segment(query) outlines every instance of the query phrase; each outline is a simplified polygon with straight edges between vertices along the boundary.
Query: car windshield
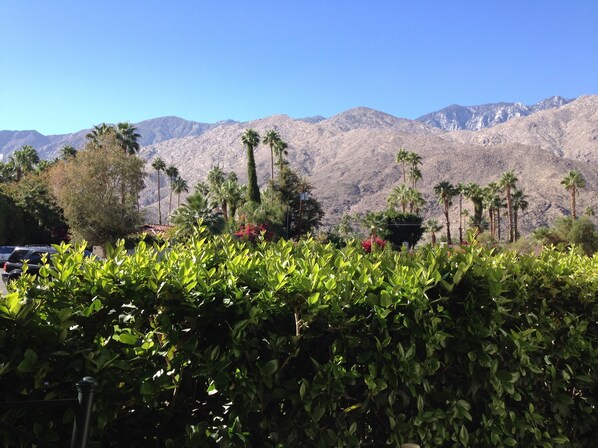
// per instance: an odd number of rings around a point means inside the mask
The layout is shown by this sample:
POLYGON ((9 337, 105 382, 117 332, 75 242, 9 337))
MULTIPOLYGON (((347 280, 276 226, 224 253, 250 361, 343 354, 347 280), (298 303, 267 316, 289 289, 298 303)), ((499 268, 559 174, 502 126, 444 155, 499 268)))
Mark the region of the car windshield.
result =
POLYGON ((26 257, 26 256, 29 252, 29 250, 25 249, 21 250, 15 250, 10 256, 8 261, 11 262, 20 262, 27 258, 26 257))

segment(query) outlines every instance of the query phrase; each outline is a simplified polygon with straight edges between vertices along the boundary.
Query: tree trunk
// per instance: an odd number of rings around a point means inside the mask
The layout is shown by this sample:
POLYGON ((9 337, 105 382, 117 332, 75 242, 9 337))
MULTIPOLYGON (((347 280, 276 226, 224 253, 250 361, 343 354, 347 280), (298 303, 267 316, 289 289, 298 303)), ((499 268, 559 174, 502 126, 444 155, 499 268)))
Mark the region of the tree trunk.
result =
POLYGON ((159 218, 158 216, 159 225, 163 224, 162 223, 161 216, 161 192, 160 177, 160 173, 159 170, 157 174, 158 193, 158 210, 159 218))
POLYGON ((572 215, 573 219, 576 219, 576 188, 574 185, 571 190, 571 207, 572 215))
POLYGON ((510 192, 510 188, 507 188, 506 191, 507 211, 508 215, 509 233, 509 242, 513 242, 514 240, 514 229, 513 214, 512 201, 510 192))
POLYGON ((444 212, 446 220, 447 240, 447 244, 452 244, 452 242, 450 230, 449 211, 449 206, 448 201, 445 201, 445 208, 444 212))

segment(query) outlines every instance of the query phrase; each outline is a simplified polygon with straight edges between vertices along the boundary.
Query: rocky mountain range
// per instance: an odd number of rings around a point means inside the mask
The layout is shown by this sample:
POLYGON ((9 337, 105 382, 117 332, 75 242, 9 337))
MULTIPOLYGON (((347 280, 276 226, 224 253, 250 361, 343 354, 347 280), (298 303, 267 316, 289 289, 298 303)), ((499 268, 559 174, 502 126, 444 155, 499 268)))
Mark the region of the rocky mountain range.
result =
MULTIPOLYGON (((399 148, 417 152, 423 159, 422 171, 423 179, 418 185, 427 201, 424 211, 426 218, 435 217, 442 221, 442 214, 433 194, 433 186, 441 180, 448 180, 455 184, 473 182, 483 185, 498 179, 502 172, 513 169, 520 180, 519 185, 528 197, 529 208, 520 219, 520 228, 525 232, 569 213, 568 194, 560 183, 565 173, 572 169, 579 169, 588 181, 578 200, 580 211, 591 205, 598 210, 598 96, 587 96, 559 105, 560 99, 550 99, 525 116, 512 117, 503 123, 473 131, 464 130, 448 131, 420 120, 407 120, 367 108, 352 109, 329 118, 315 117, 300 119, 279 115, 243 123, 228 121, 209 125, 187 121, 174 117, 164 117, 135 124, 144 138, 140 156, 149 161, 159 157, 179 168, 181 175, 191 184, 204 179, 212 166, 218 164, 225 170, 235 171, 243 182, 246 178, 245 151, 240 138, 245 129, 252 128, 262 135, 274 128, 289 145, 290 165, 308 179, 314 187, 313 193, 322 203, 326 212, 325 225, 333 225, 346 213, 363 213, 369 210, 383 210, 390 190, 399 182, 399 168, 394 159, 399 148)), ((0 131, 0 147, 6 155, 8 146, 17 149, 24 144, 32 144, 46 158, 54 157, 65 142, 77 147, 84 141, 85 130, 69 136, 44 137, 33 131, 8 134, 13 131, 0 131), (35 138, 46 145, 34 145, 35 138)), ((148 222, 157 219, 157 194, 156 175, 149 165, 142 201, 148 211, 148 222)), ((269 174, 269 150, 263 145, 256 150, 258 176, 262 185, 267 182, 269 174)), ((452 227, 457 229, 459 217, 454 203, 452 214, 452 227)), ((464 207, 471 210, 471 205, 464 199, 464 207)))
POLYGON ((439 128, 446 131, 463 130, 479 130, 497 125, 505 122, 513 118, 527 116, 543 110, 558 108, 572 101, 558 96, 554 96, 541 101, 531 106, 527 106, 521 103, 497 103, 473 106, 468 106, 452 105, 435 112, 427 114, 417 119, 417 121, 439 128))

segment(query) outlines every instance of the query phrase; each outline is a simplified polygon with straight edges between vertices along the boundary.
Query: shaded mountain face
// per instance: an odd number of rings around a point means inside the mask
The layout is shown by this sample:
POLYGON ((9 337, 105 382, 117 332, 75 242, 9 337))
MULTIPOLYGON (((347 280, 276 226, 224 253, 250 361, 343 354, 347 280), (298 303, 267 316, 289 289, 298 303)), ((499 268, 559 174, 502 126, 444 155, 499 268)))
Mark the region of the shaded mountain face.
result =
POLYGON ((542 110, 557 108, 567 104, 572 101, 558 96, 553 96, 530 106, 523 105, 522 103, 499 103, 471 106, 452 105, 438 111, 427 114, 416 120, 426 124, 446 131, 463 130, 478 130, 491 127, 505 122, 513 118, 527 116, 542 110))

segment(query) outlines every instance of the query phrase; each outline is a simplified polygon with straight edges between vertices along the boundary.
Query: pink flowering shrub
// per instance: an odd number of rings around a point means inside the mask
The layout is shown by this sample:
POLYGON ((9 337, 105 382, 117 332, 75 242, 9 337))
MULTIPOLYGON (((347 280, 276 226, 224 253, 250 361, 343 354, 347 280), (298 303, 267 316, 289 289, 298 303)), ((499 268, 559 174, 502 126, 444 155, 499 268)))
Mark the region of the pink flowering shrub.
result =
MULTIPOLYGON (((364 240, 363 239, 362 244, 361 244, 366 253, 371 253, 372 249, 372 238, 368 238, 364 240)), ((386 241, 378 237, 374 237, 374 242, 375 246, 379 249, 384 249, 385 245, 386 245, 386 241)))
POLYGON ((268 230, 267 226, 264 224, 255 225, 253 224, 249 224, 245 225, 241 225, 238 231, 233 234, 238 237, 249 241, 254 242, 260 238, 263 233, 265 241, 270 241, 274 236, 272 232, 268 230))

